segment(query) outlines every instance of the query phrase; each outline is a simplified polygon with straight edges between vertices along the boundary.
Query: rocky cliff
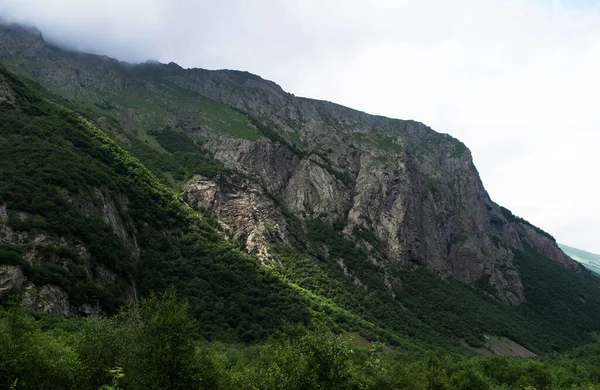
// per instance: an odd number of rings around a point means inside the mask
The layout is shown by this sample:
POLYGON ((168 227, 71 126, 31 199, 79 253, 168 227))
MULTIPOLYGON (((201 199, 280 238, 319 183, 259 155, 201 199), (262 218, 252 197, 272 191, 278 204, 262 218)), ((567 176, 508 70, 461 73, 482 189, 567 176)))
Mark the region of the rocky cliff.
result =
MULTIPOLYGON (((513 261, 514 251, 530 247, 567 268, 577 270, 579 266, 559 249, 553 239, 524 221, 509 217, 491 200, 482 183, 466 146, 449 135, 438 133, 421 123, 375 116, 327 102, 296 97, 284 91, 276 84, 246 72, 184 69, 175 64, 142 64, 134 66, 103 57, 68 52, 47 44, 39 32, 28 29, 0 26, 0 61, 15 72, 31 78, 60 95, 102 109, 98 125, 114 117, 123 129, 122 137, 132 139, 141 135, 160 153, 168 153, 151 137, 152 131, 172 131, 185 134, 191 144, 197 145, 233 173, 213 177, 193 176, 182 188, 190 204, 210 211, 220 222, 224 231, 244 244, 248 251, 259 253, 265 264, 278 264, 268 250, 272 245, 286 247, 290 241, 290 213, 302 223, 317 218, 342 231, 359 246, 367 248, 373 245, 354 233, 365 230, 373 233, 387 260, 383 268, 410 269, 424 267, 442 278, 452 278, 483 289, 505 304, 517 305, 527 300, 519 271, 513 261)), ((0 78, 0 105, 16 105, 0 78)), ((117 231, 128 247, 135 251, 136 239, 116 226, 117 231)), ((106 221, 115 226, 111 216, 106 221)))
POLYGON ((437 133, 423 124, 372 116, 330 103, 298 98, 286 93, 275 84, 245 73, 229 71, 176 70, 171 63, 162 76, 176 84, 232 106, 274 130, 285 141, 270 139, 244 143, 244 148, 233 142, 206 143, 205 147, 227 166, 242 171, 283 199, 286 206, 301 218, 325 217, 330 223, 344 222, 344 231, 349 235, 357 228, 372 229, 385 248, 388 259, 392 264, 402 267, 423 266, 444 277, 453 277, 466 283, 487 282, 495 289, 498 297, 507 303, 518 304, 526 299, 518 273, 512 262, 513 250, 528 245, 568 268, 576 269, 577 265, 563 254, 554 241, 524 223, 509 222, 484 189, 468 149, 460 142, 447 135, 437 133))

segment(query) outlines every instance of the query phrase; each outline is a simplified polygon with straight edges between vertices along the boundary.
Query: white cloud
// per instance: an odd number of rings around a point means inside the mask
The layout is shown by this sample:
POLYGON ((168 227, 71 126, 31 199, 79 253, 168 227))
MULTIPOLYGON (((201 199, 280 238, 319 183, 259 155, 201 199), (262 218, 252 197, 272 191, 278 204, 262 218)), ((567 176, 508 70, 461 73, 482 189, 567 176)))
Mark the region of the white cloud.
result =
POLYGON ((225 1, 159 0, 145 1, 3 0, 0 15, 37 25, 50 38, 76 47, 136 62, 150 58, 176 62, 189 67, 244 69, 275 81, 294 94, 330 100, 372 113, 422 121, 437 130, 455 135, 470 147, 483 180, 493 199, 555 235, 559 241, 600 253, 600 208, 595 196, 600 190, 600 153, 600 111, 596 107, 600 97, 600 16, 597 0, 558 1, 546 0, 440 0, 368 1, 349 0, 225 1))

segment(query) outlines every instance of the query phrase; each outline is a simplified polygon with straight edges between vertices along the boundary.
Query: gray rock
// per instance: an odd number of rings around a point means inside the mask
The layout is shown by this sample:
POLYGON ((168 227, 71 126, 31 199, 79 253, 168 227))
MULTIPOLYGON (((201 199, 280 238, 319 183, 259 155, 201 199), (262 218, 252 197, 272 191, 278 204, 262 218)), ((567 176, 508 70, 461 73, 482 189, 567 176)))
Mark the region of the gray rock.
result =
POLYGON ((304 159, 300 163, 292 174, 283 193, 283 197, 288 207, 293 211, 301 215, 323 215, 326 220, 335 221, 346 212, 349 203, 349 190, 325 169, 309 160, 304 159))
POLYGON ((8 214, 7 210, 6 205, 0 205, 0 223, 4 223, 8 222, 8 214))
POLYGON ((0 295, 17 292, 23 287, 27 280, 22 271, 20 266, 14 265, 0 265, 0 295))
POLYGON ((266 264, 271 264, 275 261, 268 251, 271 244, 288 245, 289 227, 285 218, 272 199, 261 186, 246 178, 230 174, 222 174, 212 179, 197 175, 192 178, 184 187, 184 193, 192 205, 198 208, 207 210, 217 217, 223 230, 231 235, 234 239, 244 243, 249 253, 257 253, 260 259, 266 264))
POLYGON ((24 243, 25 239, 24 235, 16 232, 8 226, 4 224, 0 224, 0 245, 19 245, 24 243))
POLYGON ((88 304, 74 305, 70 303, 68 294, 64 290, 57 286, 51 285, 46 285, 38 287, 31 283, 27 283, 21 296, 21 306, 26 309, 57 315, 64 317, 81 316, 97 316, 100 312, 99 308, 95 308, 88 304))
POLYGON ((14 93, 2 75, 0 75, 0 109, 5 108, 9 108, 16 109, 18 108, 16 102, 14 93))
POLYGON ((124 245, 134 257, 138 257, 140 250, 132 223, 123 219, 122 215, 119 211, 119 207, 125 209, 128 202, 125 198, 117 200, 112 196, 107 196, 99 188, 94 188, 94 197, 79 202, 84 213, 90 216, 95 216, 100 218, 110 226, 114 234, 120 238, 124 245))
MULTIPOLYGON (((331 224, 345 222, 344 233, 351 237, 356 228, 372 230, 385 252, 387 263, 380 265, 383 273, 387 267, 405 268, 424 267, 443 278, 451 277, 469 284, 479 286, 507 304, 516 305, 526 300, 518 271, 513 262, 514 251, 530 246, 568 269, 579 269, 578 265, 564 254, 552 240, 527 225, 507 220, 485 190, 466 145, 448 135, 438 133, 421 123, 374 116, 332 103, 296 97, 272 82, 246 72, 228 71, 186 70, 175 64, 154 64, 128 65, 103 57, 87 55, 70 56, 46 44, 39 33, 2 27, 0 31, 0 59, 12 70, 30 77, 63 96, 83 95, 97 101, 116 101, 120 93, 143 90, 149 96, 168 99, 161 83, 170 83, 240 110, 269 128, 271 133, 255 141, 230 136, 202 121, 202 115, 178 108, 170 110, 164 124, 178 124, 193 140, 202 140, 202 147, 218 161, 246 176, 223 175, 215 179, 196 177, 186 185, 186 196, 196 205, 207 209, 219 219, 223 228, 253 251, 265 251, 269 244, 285 242, 287 229, 282 209, 266 194, 277 196, 300 219, 319 217, 331 224)), ((83 209, 104 219, 132 252, 138 252, 134 231, 119 217, 118 208, 124 204, 101 193, 83 209)), ((120 107, 124 128, 133 130, 157 120, 133 107, 120 107)), ((0 240, 17 240, 15 235, 0 226, 0 240)))
POLYGON ((30 310, 40 311, 46 313, 59 315, 65 317, 76 315, 76 311, 69 302, 67 293, 59 287, 52 285, 46 285, 39 288, 31 283, 28 283, 21 297, 21 306, 30 310))

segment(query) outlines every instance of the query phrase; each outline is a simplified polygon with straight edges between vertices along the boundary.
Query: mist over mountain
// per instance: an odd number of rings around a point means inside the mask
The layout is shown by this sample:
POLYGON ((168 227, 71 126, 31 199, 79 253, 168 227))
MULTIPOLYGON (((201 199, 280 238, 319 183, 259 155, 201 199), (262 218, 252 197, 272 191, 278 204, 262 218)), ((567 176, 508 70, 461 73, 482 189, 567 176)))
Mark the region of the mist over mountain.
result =
POLYGON ((8 20, 37 26, 47 40, 67 47, 138 63, 150 59, 181 64, 183 68, 234 69, 248 71, 274 81, 295 95, 323 99, 374 114, 423 121, 436 130, 450 134, 468 145, 488 192, 495 201, 554 235, 558 240, 596 253, 600 252, 596 238, 600 233, 600 209, 593 207, 600 177, 594 168, 599 161, 593 145, 600 143, 600 117, 594 103, 600 89, 594 70, 599 67, 600 17, 597 3, 590 1, 523 0, 519 2, 458 0, 452 3, 435 0, 397 2, 382 0, 370 3, 355 1, 311 1, 284 3, 268 0, 252 5, 239 0, 228 0, 215 4, 205 1, 179 2, 175 8, 168 0, 87 2, 68 0, 5 0, 0 6, 0 14, 8 20), (555 185, 556 177, 562 177, 562 185, 555 185))
MULTIPOLYGON (((273 82, 245 71, 185 69, 174 63, 127 64, 105 56, 67 50, 47 43, 38 30, 5 24, 0 27, 0 152, 0 295, 24 310, 71 319, 115 315, 127 304, 134 304, 98 335, 118 334, 143 350, 161 333, 130 333, 176 317, 183 328, 190 326, 190 339, 233 345, 261 345, 276 336, 293 338, 278 350, 303 351, 307 370, 322 366, 312 358, 333 361, 317 345, 329 345, 317 334, 297 336, 307 329, 355 336, 365 344, 381 342, 399 351, 418 353, 439 349, 458 354, 544 355, 592 343, 600 323, 600 280, 563 252, 551 235, 495 203, 486 191, 466 145, 419 122, 372 115, 329 102, 297 97, 273 82), (118 318, 128 318, 133 328, 121 327, 118 318), (187 307, 179 306, 177 299, 186 299, 187 307)), ((132 357, 116 348, 106 360, 106 369, 123 364, 131 387, 160 386, 143 375, 145 352, 132 357)), ((372 374, 333 375, 334 370, 315 374, 315 383, 347 383, 372 374)), ((190 373, 179 372, 174 380, 195 383, 190 373)), ((109 383, 105 371, 88 388, 109 383)), ((492 373, 477 373, 491 382, 492 373)), ((195 348, 181 346, 184 356, 195 348)), ((154 374, 164 375, 158 362, 154 374)))

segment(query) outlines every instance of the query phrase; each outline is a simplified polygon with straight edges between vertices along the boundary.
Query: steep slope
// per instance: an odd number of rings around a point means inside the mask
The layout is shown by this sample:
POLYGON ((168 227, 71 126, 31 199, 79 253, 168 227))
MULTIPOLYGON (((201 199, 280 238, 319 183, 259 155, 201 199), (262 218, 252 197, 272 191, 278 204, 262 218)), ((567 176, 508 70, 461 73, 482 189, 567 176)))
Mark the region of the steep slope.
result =
MULTIPOLYGON (((133 280, 143 292, 176 284, 179 292, 198 304, 195 311, 209 337, 222 333, 247 340, 269 334, 281 320, 306 323, 311 313, 338 329, 352 329, 397 341, 406 336, 437 344, 464 339, 477 345, 485 333, 506 336, 539 353, 588 341, 600 318, 600 296, 597 281, 563 253, 551 236, 495 204, 484 189, 466 146, 452 137, 437 133, 421 123, 373 116, 330 103, 299 98, 287 93, 275 84, 245 72, 185 70, 174 64, 125 64, 108 58, 66 51, 46 44, 38 31, 13 26, 0 27, 0 60, 15 73, 31 78, 58 95, 50 98, 80 113, 136 157, 156 175, 154 184, 168 193, 172 187, 181 192, 181 200, 215 217, 222 233, 256 255, 266 270, 236 260, 244 257, 206 225, 199 236, 188 237, 188 222, 162 214, 122 213, 147 192, 126 194, 127 184, 81 197, 87 214, 102 218, 124 248, 136 273, 122 275, 121 301, 133 280), (574 322, 560 316, 568 306, 574 322)), ((5 113, 24 115, 13 87, 4 83, 0 100, 5 113)), ((28 212, 27 207, 6 201, 9 212, 28 212)), ((25 183, 14 183, 14 194, 27 187, 25 183)), ((80 166, 95 165, 94 159, 73 163, 80 166)), ((69 189, 69 179, 52 185, 69 189)), ((99 184, 87 185, 87 192, 94 193, 99 184)), ((37 94, 49 94, 31 83, 37 94)), ((74 179, 71 192, 78 188, 79 179, 74 179)), ((178 203, 179 212, 192 212, 178 203)), ((18 274, 6 278, 19 281, 22 275, 18 274)), ((32 164, 45 161, 26 157, 32 164)), ((5 129, 17 134, 12 124, 5 129)))
MULTIPOLYGON (((135 131, 137 137, 153 143, 147 132, 169 128, 183 131, 226 167, 243 173, 269 193, 281 199, 287 209, 303 220, 324 216, 331 225, 338 224, 350 236, 355 230, 366 229, 374 233, 391 265, 402 268, 423 266, 443 277, 450 276, 472 285, 488 285, 498 299, 516 306, 525 300, 522 283, 512 260, 512 250, 531 246, 568 268, 577 269, 578 265, 560 251, 552 238, 506 215, 489 197, 480 180, 467 147, 450 136, 437 133, 420 123, 372 116, 330 103, 293 97, 275 84, 245 72, 227 71, 184 70, 175 64, 164 65, 152 63, 132 66, 105 58, 65 52, 45 44, 40 34, 13 27, 1 30, 4 49, 0 51, 0 58, 14 70, 30 76, 63 96, 110 109, 108 114, 120 121, 122 129, 135 131), (195 95, 186 95, 177 86, 236 108, 241 115, 195 95)), ((257 234, 276 236, 286 242, 285 228, 276 223, 275 231, 257 234)), ((210 207, 196 188, 201 206, 210 207)), ((266 231, 271 224, 267 219, 258 224, 266 231)), ((249 248, 258 248, 250 242, 249 248)))
POLYGON ((91 314, 101 311, 112 313, 123 303, 137 300, 137 296, 173 285, 189 299, 195 316, 202 319, 203 335, 208 338, 253 340, 272 332, 284 322, 305 324, 309 318, 307 307, 296 292, 258 266, 256 262, 222 239, 205 217, 191 211, 136 160, 88 122, 74 113, 39 96, 0 67, 3 96, 12 96, 14 104, 0 109, 0 176, 0 270, 2 293, 20 292, 22 306, 60 315, 91 314))

